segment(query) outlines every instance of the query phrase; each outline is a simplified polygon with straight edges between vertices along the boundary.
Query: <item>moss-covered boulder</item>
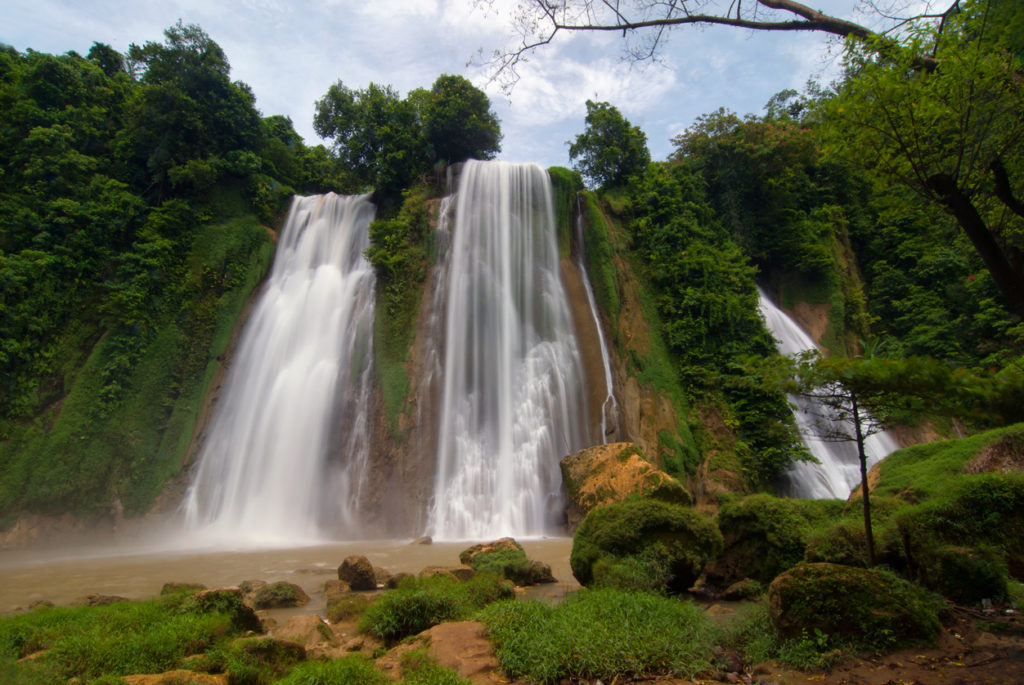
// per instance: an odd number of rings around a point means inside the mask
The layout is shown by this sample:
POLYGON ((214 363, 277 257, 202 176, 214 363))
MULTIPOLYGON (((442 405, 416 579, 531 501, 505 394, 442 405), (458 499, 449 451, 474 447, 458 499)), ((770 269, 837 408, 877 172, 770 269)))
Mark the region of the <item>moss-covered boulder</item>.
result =
POLYGON ((618 587, 623 589, 685 591, 694 583, 708 561, 716 557, 722 548, 722 536, 711 518, 693 509, 655 499, 636 497, 603 506, 590 512, 576 531, 570 561, 574 575, 581 584, 618 587))
POLYGON ((371 563, 364 555, 352 555, 344 559, 338 570, 338 579, 347 583, 352 591, 364 591, 377 589, 376 573, 371 563))
POLYGON ((783 638, 796 639, 809 635, 824 635, 832 647, 851 645, 859 649, 890 649, 918 642, 933 642, 941 629, 935 600, 923 589, 887 571, 852 567, 826 563, 803 563, 781 574, 771 584, 768 592, 770 617, 783 638))
MULTIPOLYGON (((721 590, 745 578, 750 578, 765 584, 769 583, 780 573, 803 560, 806 544, 805 540, 809 519, 816 518, 825 512, 810 511, 829 505, 814 502, 775 497, 767 494, 757 494, 725 502, 716 516, 716 522, 723 536, 724 550, 706 569, 707 584, 713 588, 721 590)), ((833 507, 838 511, 839 505, 833 507)))
POLYGON ((222 613, 230 615, 233 629, 242 632, 249 631, 262 632, 262 625, 259 618, 252 609, 244 603, 243 592, 239 587, 227 587, 201 591, 184 598, 180 606, 182 612, 199 614, 210 613, 222 613))
POLYGON ((470 567, 477 572, 492 573, 512 581, 517 585, 522 586, 554 581, 550 568, 544 562, 531 561, 520 544, 512 538, 503 538, 496 541, 478 544, 460 552, 460 562, 470 567))
POLYGON ((256 590, 253 597, 253 604, 256 609, 282 608, 303 606, 311 600, 299 585, 282 581, 278 581, 263 586, 256 590))
POLYGON ((592 447, 563 458, 561 464, 563 482, 567 495, 567 520, 570 531, 575 530, 589 512, 599 506, 624 500, 630 496, 639 495, 677 504, 686 505, 693 503, 690 494, 679 481, 649 462, 634 443, 624 442, 592 447))
POLYGON ((909 572, 927 583, 928 559, 935 551, 948 546, 976 549, 985 548, 997 551, 1012 577, 1024 581, 1024 537, 1018 533, 1024 529, 1024 473, 966 475, 949 487, 947 492, 900 514, 896 521, 907 557, 909 572))

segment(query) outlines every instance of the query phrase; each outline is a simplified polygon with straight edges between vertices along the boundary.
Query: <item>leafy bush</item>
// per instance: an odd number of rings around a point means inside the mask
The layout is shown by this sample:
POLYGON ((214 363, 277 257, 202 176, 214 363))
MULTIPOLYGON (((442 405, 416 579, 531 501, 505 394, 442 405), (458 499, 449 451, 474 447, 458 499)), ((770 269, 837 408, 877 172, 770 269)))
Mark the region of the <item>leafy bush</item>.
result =
POLYGON ((952 546, 946 546, 929 552, 924 561, 927 568, 928 585, 950 600, 959 604, 978 604, 984 599, 1002 601, 1008 597, 1007 570, 1000 551, 985 548, 975 549, 952 546))
POLYGON ((556 607, 535 601, 494 603, 479 614, 487 627, 502 666, 510 676, 545 683, 554 683, 566 678, 608 681, 643 676, 672 675, 690 678, 710 667, 707 657, 711 650, 714 632, 704 614, 691 603, 642 593, 628 593, 612 589, 579 590, 556 607))
MULTIPOLYGON (((570 561, 574 575, 582 585, 592 585, 599 579, 607 579, 611 584, 624 585, 621 581, 646 569, 667 579, 662 589, 679 592, 691 586, 707 562, 718 554, 722 547, 722 536, 710 518, 692 509, 650 499, 632 498, 595 509, 589 513, 575 534, 570 561)), ((653 583, 646 582, 640 586, 652 587, 653 583)))
POLYGON ((515 595, 512 586, 499 577, 488 574, 477 574, 473 579, 463 582, 441 575, 421 579, 408 578, 399 588, 385 592, 365 613, 359 624, 360 630, 388 641, 396 641, 408 636, 416 634, 441 622, 465 618, 488 603, 515 595))

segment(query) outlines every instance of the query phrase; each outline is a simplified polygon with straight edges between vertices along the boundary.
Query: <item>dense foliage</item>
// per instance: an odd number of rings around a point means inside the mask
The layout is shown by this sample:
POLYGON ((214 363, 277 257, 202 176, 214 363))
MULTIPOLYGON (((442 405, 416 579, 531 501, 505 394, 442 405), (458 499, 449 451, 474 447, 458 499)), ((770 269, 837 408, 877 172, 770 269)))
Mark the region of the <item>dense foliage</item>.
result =
POLYGON ((642 173, 651 160, 646 143, 646 135, 639 127, 631 125, 615 107, 606 102, 596 103, 587 99, 586 129, 570 144, 569 152, 570 160, 580 160, 573 165, 595 187, 609 187, 622 186, 633 176, 642 173))
POLYGON ((390 86, 371 83, 364 89, 353 89, 338 80, 317 103, 313 124, 316 132, 324 138, 333 140, 336 154, 349 174, 347 189, 355 191, 375 190, 383 204, 389 204, 400 196, 402 190, 431 168, 434 162, 455 163, 471 158, 489 159, 500 150, 500 127, 486 95, 461 76, 441 75, 430 90, 415 89, 404 99, 390 86))
POLYGON ((228 63, 220 47, 198 27, 179 24, 167 30, 165 42, 131 46, 126 57, 96 43, 86 57, 0 50, 0 148, 4 161, 0 198, 0 514, 5 519, 18 509, 43 511, 60 508, 98 513, 119 500, 128 512, 144 511, 167 478, 178 471, 205 388, 247 296, 269 264, 270 240, 257 221, 274 220, 294 189, 318 186, 330 172, 302 143, 285 117, 260 118, 248 87, 230 80, 228 63))

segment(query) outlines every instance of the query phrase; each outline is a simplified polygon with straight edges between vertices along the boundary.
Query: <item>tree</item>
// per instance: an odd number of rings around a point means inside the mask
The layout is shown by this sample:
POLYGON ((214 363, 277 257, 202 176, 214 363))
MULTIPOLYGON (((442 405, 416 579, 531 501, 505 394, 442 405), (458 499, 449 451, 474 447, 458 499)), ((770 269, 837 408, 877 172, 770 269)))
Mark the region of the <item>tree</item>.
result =
MULTIPOLYGON (((430 91, 422 92, 421 116, 424 134, 436 158, 450 164, 472 159, 492 159, 500 149, 501 133, 499 121, 491 108, 487 95, 462 76, 445 74, 437 78, 430 91)), ((414 97, 410 92, 410 100, 414 97)))
POLYGON ((650 154, 646 144, 646 135, 639 127, 631 125, 615 107, 606 102, 596 103, 587 99, 586 129, 570 145, 569 156, 574 162, 573 167, 594 185, 599 187, 622 186, 632 177, 643 173, 650 161, 650 154))
POLYGON ((334 140, 334 151, 351 172, 361 189, 374 189, 388 197, 397 198, 402 189, 427 166, 427 144, 413 102, 401 99, 391 87, 371 83, 364 90, 353 90, 339 81, 330 87, 324 97, 316 102, 314 129, 321 137, 334 140))
POLYGON ((889 49, 885 59, 879 59, 872 43, 851 47, 847 56, 848 75, 834 97, 823 102, 824 122, 833 150, 876 172, 884 182, 905 186, 927 202, 937 204, 954 217, 978 253, 1012 311, 1024 319, 1024 145, 1024 80, 1022 52, 997 29, 1008 23, 1024 21, 1024 7, 1017 3, 982 0, 965 3, 962 12, 950 16, 941 26, 921 30, 904 47, 889 49), (915 70, 913 59, 924 51, 934 55, 938 62, 934 70, 915 70))
POLYGON ((945 362, 925 357, 894 359, 881 357, 877 343, 865 345, 865 353, 855 357, 822 357, 816 353, 807 354, 797 362, 790 391, 811 400, 822 409, 816 418, 820 439, 856 443, 860 470, 863 514, 868 564, 874 566, 875 554, 871 520, 870 495, 867 477, 867 458, 864 447, 866 437, 881 431, 890 421, 925 415, 990 416, 1007 405, 1006 399, 1019 398, 1021 380, 982 375, 961 368, 951 369, 945 362))

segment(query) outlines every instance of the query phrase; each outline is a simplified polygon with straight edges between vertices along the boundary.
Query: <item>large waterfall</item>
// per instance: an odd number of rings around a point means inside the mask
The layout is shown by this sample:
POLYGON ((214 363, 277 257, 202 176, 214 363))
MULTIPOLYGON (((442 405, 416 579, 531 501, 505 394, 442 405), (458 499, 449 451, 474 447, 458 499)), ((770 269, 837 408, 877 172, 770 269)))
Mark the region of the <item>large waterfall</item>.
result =
POLYGON ((282 234, 269 280, 242 334, 185 504, 189 528, 232 543, 310 540, 352 531, 353 517, 368 459, 375 274, 362 253, 368 246, 368 227, 376 208, 364 197, 328 195, 295 198, 282 234))
MULTIPOLYGON (((822 436, 835 430, 821 425, 821 418, 828 411, 806 398, 790 396, 789 400, 795 406, 794 417, 805 446, 820 463, 796 462, 784 475, 781 487, 782 493, 794 497, 820 499, 829 498, 846 499, 854 487, 860 484, 859 459, 854 441, 836 441, 822 436)), ((787 357, 818 348, 808 334, 784 312, 770 301, 763 291, 759 291, 759 307, 769 330, 776 339, 779 352, 787 357)), ((897 448, 895 440, 884 431, 870 436, 865 441, 868 469, 897 448)), ((852 425, 840 430, 845 434, 852 435, 852 425)))
POLYGON ((559 459, 584 446, 586 420, 582 366, 559 268, 559 255, 548 174, 537 165, 469 161, 460 176, 449 256, 443 363, 443 383, 435 486, 428 533, 440 539, 486 538, 504 535, 535 536, 553 531, 561 510, 559 459))

